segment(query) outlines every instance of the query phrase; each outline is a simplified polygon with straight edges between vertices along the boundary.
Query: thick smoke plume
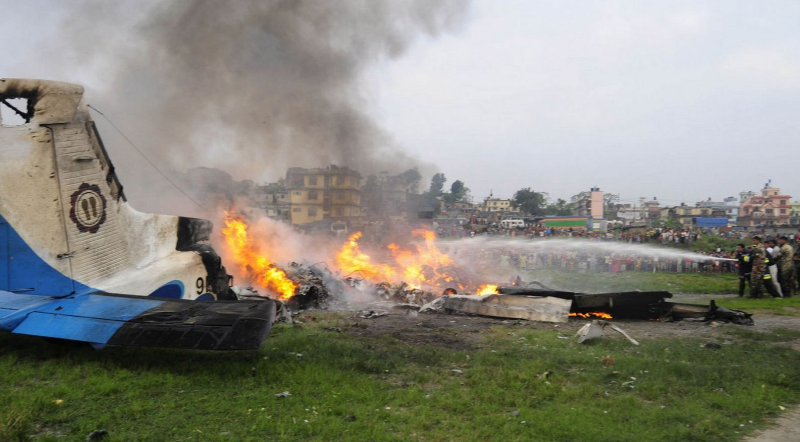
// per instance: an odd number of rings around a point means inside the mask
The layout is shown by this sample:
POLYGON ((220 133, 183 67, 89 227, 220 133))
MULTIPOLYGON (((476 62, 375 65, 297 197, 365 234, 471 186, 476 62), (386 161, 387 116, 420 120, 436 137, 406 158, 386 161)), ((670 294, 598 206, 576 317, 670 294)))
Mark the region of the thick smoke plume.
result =
POLYGON ((69 64, 95 68, 105 83, 106 97, 92 101, 113 109, 126 128, 136 128, 135 139, 146 148, 160 151, 159 156, 177 169, 198 165, 222 167, 242 178, 261 179, 280 176, 287 166, 320 167, 331 163, 355 168, 365 174, 383 170, 400 170, 416 165, 370 117, 362 88, 366 69, 385 60, 400 57, 419 36, 436 36, 457 27, 465 18, 468 0, 239 0, 234 2, 189 0, 114 5, 92 1, 71 19, 63 36, 70 44, 69 64), (119 22, 136 22, 124 27, 119 22))

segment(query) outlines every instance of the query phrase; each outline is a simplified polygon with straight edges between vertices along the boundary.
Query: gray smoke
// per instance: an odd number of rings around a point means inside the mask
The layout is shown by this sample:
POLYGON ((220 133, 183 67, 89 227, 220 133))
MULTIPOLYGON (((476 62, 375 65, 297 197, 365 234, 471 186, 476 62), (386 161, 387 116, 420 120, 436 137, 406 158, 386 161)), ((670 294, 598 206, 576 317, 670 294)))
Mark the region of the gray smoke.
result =
POLYGON ((368 68, 403 55, 414 41, 423 36, 434 37, 458 27, 465 19, 470 0, 255 0, 221 1, 189 0, 118 4, 92 0, 74 12, 58 35, 69 47, 59 47, 59 55, 72 69, 93 69, 97 78, 105 82, 100 94, 96 85, 88 85, 89 101, 113 116, 140 146, 178 170, 197 165, 221 167, 241 178, 263 179, 279 177, 287 166, 320 167, 331 163, 355 168, 365 175, 382 170, 397 171, 417 165, 368 114, 363 81, 368 68))

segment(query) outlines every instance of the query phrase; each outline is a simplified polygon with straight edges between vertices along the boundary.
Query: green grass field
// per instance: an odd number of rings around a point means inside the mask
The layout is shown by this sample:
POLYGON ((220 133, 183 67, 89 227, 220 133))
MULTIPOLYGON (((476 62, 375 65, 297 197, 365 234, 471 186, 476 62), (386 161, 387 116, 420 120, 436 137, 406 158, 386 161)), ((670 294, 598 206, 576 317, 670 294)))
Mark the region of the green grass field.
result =
MULTIPOLYGON (((223 353, 114 348, 98 351, 79 346, 67 346, 27 337, 0 335, 0 441, 81 441, 94 429, 108 429, 107 441, 262 441, 266 440, 443 441, 736 441, 782 408, 800 402, 800 354, 781 344, 797 337, 798 332, 783 330, 764 335, 744 329, 730 334, 730 343, 717 350, 703 347, 707 341, 691 339, 644 339, 638 348, 621 339, 602 339, 588 345, 578 344, 556 328, 538 330, 512 325, 499 325, 481 332, 479 349, 455 350, 433 345, 412 345, 393 337, 353 336, 347 333, 349 321, 336 313, 321 313, 316 322, 297 327, 279 325, 259 352, 223 353), (325 327, 342 327, 345 332, 326 331, 325 327), (275 398, 285 390, 292 396, 275 398)), ((443 337, 448 331, 435 329, 430 332, 443 337)))

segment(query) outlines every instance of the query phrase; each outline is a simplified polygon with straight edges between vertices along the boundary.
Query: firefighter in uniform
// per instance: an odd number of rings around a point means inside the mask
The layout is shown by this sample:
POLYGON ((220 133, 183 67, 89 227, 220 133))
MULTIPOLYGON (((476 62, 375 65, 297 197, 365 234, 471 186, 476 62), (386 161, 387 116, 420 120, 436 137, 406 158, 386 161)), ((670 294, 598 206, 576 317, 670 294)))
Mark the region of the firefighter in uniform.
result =
POLYGON ((781 290, 784 297, 791 297, 794 293, 794 269, 793 256, 794 252, 792 248, 788 243, 788 238, 785 236, 781 236, 779 240, 780 246, 779 264, 781 290))
POLYGON ((763 283, 763 279, 766 270, 765 261, 766 251, 761 243, 761 239, 759 236, 753 237, 753 245, 750 257, 752 265, 750 280, 750 298, 759 298, 762 296, 764 284, 763 283))
POLYGON ((752 267, 750 285, 750 298, 762 298, 764 289, 773 297, 780 297, 772 284, 771 277, 767 267, 770 263, 770 259, 758 235, 753 238, 753 246, 751 254, 752 267))
POLYGON ((737 247, 735 257, 738 262, 739 292, 739 297, 744 296, 746 284, 749 284, 752 269, 751 254, 750 250, 745 249, 744 244, 738 244, 737 247))

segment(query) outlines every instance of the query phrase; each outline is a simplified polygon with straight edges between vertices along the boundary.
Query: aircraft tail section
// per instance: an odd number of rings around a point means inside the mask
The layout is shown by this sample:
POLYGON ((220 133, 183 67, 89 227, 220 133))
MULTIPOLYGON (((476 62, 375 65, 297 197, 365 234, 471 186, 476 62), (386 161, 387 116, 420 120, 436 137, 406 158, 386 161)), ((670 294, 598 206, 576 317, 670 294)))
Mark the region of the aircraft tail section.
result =
POLYGON ((0 267, 7 263, 7 270, 0 273, 0 289, 18 293, 57 296, 93 291, 190 299, 231 299, 227 275, 218 256, 207 243, 211 227, 210 222, 191 218, 140 213, 129 206, 96 127, 82 98, 84 88, 73 84, 38 80, 0 79, 0 100, 19 98, 28 99, 26 109, 16 109, 27 122, 18 126, 0 126, 0 238, 6 238, 6 247, 0 246, 0 267))

